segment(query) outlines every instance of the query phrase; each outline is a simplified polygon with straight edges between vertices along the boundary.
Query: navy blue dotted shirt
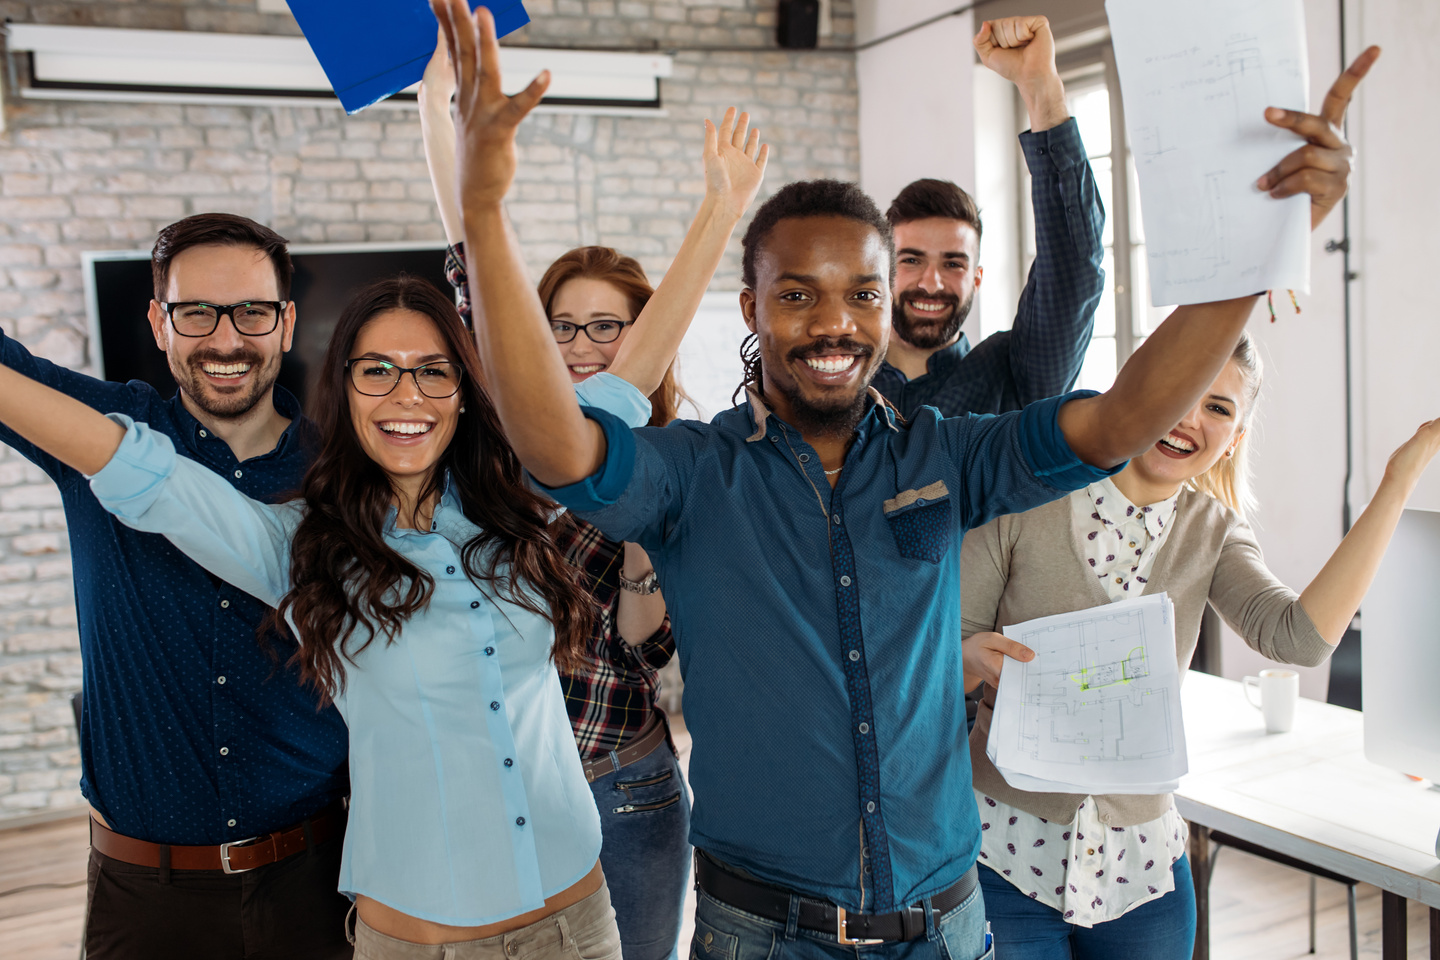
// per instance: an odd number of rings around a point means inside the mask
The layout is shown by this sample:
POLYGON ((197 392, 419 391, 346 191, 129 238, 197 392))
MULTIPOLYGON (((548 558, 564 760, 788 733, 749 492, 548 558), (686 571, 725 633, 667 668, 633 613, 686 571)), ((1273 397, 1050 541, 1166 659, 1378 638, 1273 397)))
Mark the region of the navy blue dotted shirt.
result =
POLYGON ((1057 426, 1059 408, 1074 395, 1037 402, 1018 413, 943 419, 930 407, 905 423, 890 408, 874 403, 860 423, 833 490, 817 453, 793 426, 775 417, 752 393, 749 407, 723 411, 709 424, 687 421, 632 431, 604 411, 584 409, 607 434, 607 459, 594 476, 550 494, 612 539, 637 542, 647 551, 663 586, 685 681, 685 717, 692 736, 693 844, 765 880, 864 913, 887 912, 932 896, 956 882, 976 861, 982 834, 972 792, 962 680, 959 549, 964 532, 1000 514, 1027 510, 1110 474, 1077 459, 1057 426))
POLYGON ((1103 234, 1106 213, 1074 118, 1047 131, 1022 133, 1019 140, 1031 175, 1037 253, 1020 299, 1012 329, 992 334, 973 349, 963 333, 957 342, 930 355, 926 374, 910 380, 890 363, 883 364, 872 384, 909 419, 924 405, 935 406, 944 416, 1011 411, 1070 389, 1080 372, 1092 334, 1094 313, 1102 295, 1105 280, 1103 234))
MULTIPOLYGON (((261 602, 206 572, 159 535, 133 531, 108 514, 93 496, 86 478, 0 425, 0 439, 45 471, 60 488, 69 528, 83 662, 82 793, 115 831, 156 843, 207 845, 248 838, 298 823, 347 792, 347 730, 334 707, 319 709, 315 692, 302 688, 283 664, 295 648, 287 640, 271 636, 278 662, 263 651, 255 631, 269 609, 261 602)), ((0 362, 106 413, 122 412, 171 437, 178 451, 217 472, 248 496, 272 502, 297 489, 314 453, 313 425, 302 418, 295 397, 276 387, 275 408, 292 421, 273 452, 242 462, 185 410, 178 395, 166 401, 149 384, 99 381, 37 357, 0 331, 0 362)))

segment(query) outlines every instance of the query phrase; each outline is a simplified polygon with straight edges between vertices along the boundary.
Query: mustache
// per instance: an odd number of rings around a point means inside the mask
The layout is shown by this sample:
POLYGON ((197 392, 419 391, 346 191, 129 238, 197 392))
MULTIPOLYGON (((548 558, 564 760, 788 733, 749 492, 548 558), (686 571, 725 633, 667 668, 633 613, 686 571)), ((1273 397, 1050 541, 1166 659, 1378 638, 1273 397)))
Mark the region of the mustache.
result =
POLYGON ((226 354, 215 350, 205 349, 198 350, 189 357, 188 362, 189 366, 197 366, 206 362, 223 364, 236 363, 249 363, 253 366, 263 365, 264 357, 258 350, 250 349, 243 349, 226 354))
POLYGON ((862 358, 867 358, 874 354, 874 348, 848 337, 832 338, 818 338, 810 343, 792 348, 787 354, 787 360, 803 360, 813 357, 831 354, 849 354, 862 358))
POLYGON ((913 304, 914 301, 922 299, 942 302, 948 305, 952 313, 960 306, 960 299, 958 295, 948 292, 930 293, 917 289, 910 289, 900 293, 898 300, 900 304, 913 304))

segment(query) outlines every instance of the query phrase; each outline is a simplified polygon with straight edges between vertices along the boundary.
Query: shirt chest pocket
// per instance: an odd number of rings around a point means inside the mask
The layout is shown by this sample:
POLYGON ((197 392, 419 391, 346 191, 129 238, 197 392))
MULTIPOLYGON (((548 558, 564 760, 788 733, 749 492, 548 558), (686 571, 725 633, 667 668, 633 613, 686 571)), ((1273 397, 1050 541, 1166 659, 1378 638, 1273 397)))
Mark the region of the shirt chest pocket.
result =
POLYGON ((938 563, 950 549, 953 537, 952 508, 949 491, 943 481, 938 480, 921 488, 904 490, 883 504, 885 518, 901 555, 908 558, 938 563))

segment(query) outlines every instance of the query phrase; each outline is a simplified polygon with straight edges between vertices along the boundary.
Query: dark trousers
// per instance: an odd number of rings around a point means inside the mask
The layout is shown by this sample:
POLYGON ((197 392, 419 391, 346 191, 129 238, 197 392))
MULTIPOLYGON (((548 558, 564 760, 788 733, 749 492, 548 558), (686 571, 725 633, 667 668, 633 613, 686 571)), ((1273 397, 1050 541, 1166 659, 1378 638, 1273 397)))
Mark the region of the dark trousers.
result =
POLYGON ((228 875, 220 871, 169 871, 168 879, 156 868, 133 865, 90 851, 86 931, 87 960, 339 960, 353 956, 343 925, 351 902, 337 891, 343 836, 336 836, 310 850, 253 871, 228 875))

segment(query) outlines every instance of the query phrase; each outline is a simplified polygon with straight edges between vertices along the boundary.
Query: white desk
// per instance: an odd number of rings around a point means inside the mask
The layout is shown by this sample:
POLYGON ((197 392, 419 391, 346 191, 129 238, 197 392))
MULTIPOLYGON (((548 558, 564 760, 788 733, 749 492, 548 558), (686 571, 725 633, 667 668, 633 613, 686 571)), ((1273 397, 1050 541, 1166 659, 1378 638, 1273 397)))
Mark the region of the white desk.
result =
POLYGON ((1431 958, 1440 958, 1440 863, 1435 854, 1436 833, 1440 828, 1440 793, 1366 760, 1363 751, 1363 715, 1358 712, 1306 699, 1300 699, 1292 732, 1267 736, 1260 713, 1247 703, 1240 683, 1192 671, 1181 688, 1190 773, 1182 779, 1176 798, 1179 811, 1192 825, 1191 860, 1200 911, 1195 960, 1208 960, 1208 898, 1202 885, 1208 880, 1210 830, 1220 831, 1274 852, 1383 889, 1385 959, 1405 957, 1404 901, 1417 900, 1431 907, 1431 958))

